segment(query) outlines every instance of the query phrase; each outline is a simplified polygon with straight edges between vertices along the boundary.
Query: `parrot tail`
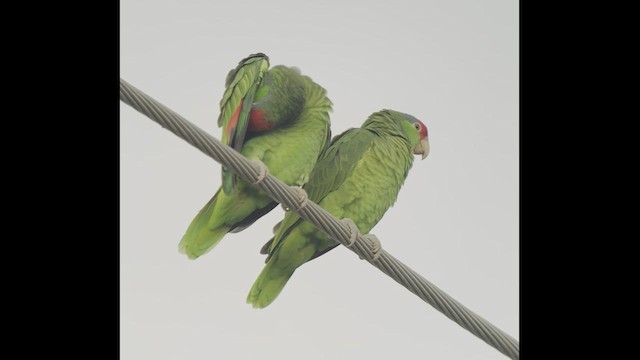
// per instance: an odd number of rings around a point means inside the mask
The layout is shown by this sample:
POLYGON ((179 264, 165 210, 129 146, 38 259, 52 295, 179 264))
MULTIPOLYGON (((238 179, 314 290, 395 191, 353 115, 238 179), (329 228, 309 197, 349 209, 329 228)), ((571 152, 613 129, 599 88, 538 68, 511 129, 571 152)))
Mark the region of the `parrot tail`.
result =
POLYGON ((200 211, 192 221, 180 242, 178 248, 179 252, 187 255, 189 259, 195 259, 205 254, 215 247, 220 241, 233 227, 226 224, 211 224, 212 214, 220 191, 218 191, 200 211))
POLYGON ((255 308, 264 308, 273 302, 280 293, 295 270, 295 268, 288 271, 282 271, 285 269, 274 269, 274 261, 270 261, 265 267, 256 280, 251 289, 247 298, 247 303, 252 305, 255 308))

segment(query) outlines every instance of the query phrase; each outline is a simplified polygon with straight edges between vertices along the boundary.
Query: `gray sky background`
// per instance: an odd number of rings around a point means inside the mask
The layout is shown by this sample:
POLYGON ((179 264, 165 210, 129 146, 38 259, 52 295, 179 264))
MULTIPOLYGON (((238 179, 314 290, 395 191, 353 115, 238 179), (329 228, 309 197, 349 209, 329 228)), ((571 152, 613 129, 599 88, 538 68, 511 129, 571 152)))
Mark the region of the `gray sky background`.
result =
MULTIPOLYGON (((248 54, 264 51, 274 65, 293 65, 327 89, 335 108, 331 116, 333 135, 360 125, 371 113, 386 108, 407 112, 422 120, 429 128, 431 154, 423 161, 416 160, 397 201, 372 232, 382 240, 382 247, 466 306, 519 340, 519 131, 518 2, 509 0, 365 1, 195 1, 121 0, 120 29, 121 77, 220 139, 221 132, 216 124, 226 73, 248 54)), ((426 359, 501 359, 505 356, 452 321, 342 246, 298 269, 273 305, 259 311, 244 303, 247 293, 264 264, 259 248, 271 237, 272 226, 284 216, 280 206, 242 233, 228 235, 212 252, 192 262, 176 248, 190 221, 220 185, 220 165, 184 141, 121 102, 120 111, 120 359, 426 359)))

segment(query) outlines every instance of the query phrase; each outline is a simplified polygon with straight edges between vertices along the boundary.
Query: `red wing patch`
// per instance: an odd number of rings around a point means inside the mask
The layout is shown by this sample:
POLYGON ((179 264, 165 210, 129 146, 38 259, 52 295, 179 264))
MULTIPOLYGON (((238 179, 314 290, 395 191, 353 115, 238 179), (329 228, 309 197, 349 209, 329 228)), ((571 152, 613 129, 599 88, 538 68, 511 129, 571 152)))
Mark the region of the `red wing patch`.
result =
POLYGON ((252 132, 263 132, 267 131, 271 129, 273 125, 271 122, 265 121, 263 111, 259 109, 252 109, 250 113, 249 119, 248 130, 252 132))
POLYGON ((229 143, 231 142, 230 136, 232 131, 237 127, 239 116, 243 104, 243 100, 241 100, 239 105, 233 115, 230 119, 228 125, 227 123, 226 132, 226 137, 229 143))

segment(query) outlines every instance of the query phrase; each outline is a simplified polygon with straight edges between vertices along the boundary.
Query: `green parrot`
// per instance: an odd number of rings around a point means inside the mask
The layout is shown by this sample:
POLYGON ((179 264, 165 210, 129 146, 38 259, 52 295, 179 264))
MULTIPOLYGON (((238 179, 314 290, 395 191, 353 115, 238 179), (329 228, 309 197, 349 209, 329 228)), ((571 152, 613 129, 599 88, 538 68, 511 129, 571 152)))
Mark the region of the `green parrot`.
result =
MULTIPOLYGON (((222 142, 243 154, 246 158, 260 160, 266 165, 272 175, 289 185, 301 186, 308 181, 308 177, 322 151, 328 146, 331 138, 329 113, 332 109, 332 103, 326 96, 326 91, 307 76, 302 75, 298 69, 280 65, 269 68, 269 58, 260 52, 240 61, 237 67, 229 72, 225 81, 226 89, 220 104, 218 126, 222 127, 222 142)), ((231 171, 222 167, 222 185, 191 222, 179 244, 179 251, 194 259, 208 252, 229 232, 239 232, 273 209, 278 204, 261 191, 241 180, 231 171)))
MULTIPOLYGON (((367 234, 378 222, 387 210, 393 205, 413 163, 413 154, 422 155, 422 160, 429 154, 428 131, 424 123, 410 115, 387 109, 371 114, 360 128, 352 128, 335 137, 320 157, 307 182, 303 187, 310 199, 337 218, 351 218, 362 234, 367 234)), ((340 244, 291 211, 274 229, 275 236, 264 245, 260 253, 268 254, 265 266, 253 285, 246 302, 257 308, 264 308, 274 301, 296 269, 303 264, 323 254, 340 244)))

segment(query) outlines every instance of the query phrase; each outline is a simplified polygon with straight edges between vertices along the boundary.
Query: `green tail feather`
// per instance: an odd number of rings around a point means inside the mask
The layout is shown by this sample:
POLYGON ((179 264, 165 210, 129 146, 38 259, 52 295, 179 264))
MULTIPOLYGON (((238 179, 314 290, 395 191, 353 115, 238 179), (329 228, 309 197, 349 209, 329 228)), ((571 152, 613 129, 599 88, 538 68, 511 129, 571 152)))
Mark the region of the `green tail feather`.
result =
POLYGON ((251 289, 247 298, 247 303, 252 304, 254 308, 264 308, 273 302, 280 293, 295 270, 295 269, 286 272, 280 271, 275 271, 271 270, 273 262, 269 262, 265 267, 256 280, 251 289))
POLYGON ((214 209, 219 192, 219 190, 212 198, 200 211, 192 221, 180 242, 178 248, 180 253, 184 253, 191 259, 195 259, 205 254, 215 247, 220 241, 230 230, 231 226, 223 224, 210 226, 211 215, 214 209))

